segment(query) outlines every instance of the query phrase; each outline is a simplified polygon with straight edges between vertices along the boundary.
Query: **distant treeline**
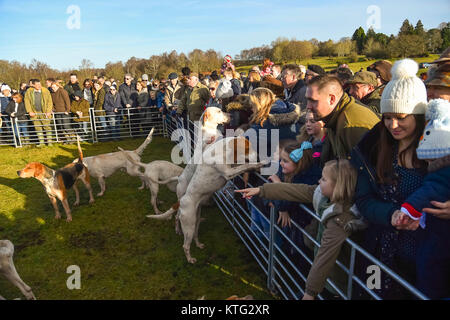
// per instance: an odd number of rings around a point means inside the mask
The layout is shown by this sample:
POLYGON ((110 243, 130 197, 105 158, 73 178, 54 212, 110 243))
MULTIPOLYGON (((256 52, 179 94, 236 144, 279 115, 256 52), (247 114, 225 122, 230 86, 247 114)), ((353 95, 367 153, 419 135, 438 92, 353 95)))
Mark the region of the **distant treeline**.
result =
MULTIPOLYGON (((346 57, 351 62, 356 62, 359 55, 364 55, 368 58, 377 59, 412 57, 422 57, 432 53, 440 53, 450 46, 450 22, 442 22, 437 28, 426 30, 420 20, 414 26, 406 19, 403 23, 397 35, 388 35, 376 32, 371 28, 366 33, 362 27, 357 28, 351 37, 345 37, 336 42, 331 40, 321 42, 316 39, 298 41, 296 39, 278 38, 270 44, 243 50, 234 57, 236 66, 262 61, 266 57, 279 64, 294 62, 318 56, 331 56, 346 57)), ((118 80, 122 80, 125 73, 130 73, 136 77, 146 73, 152 78, 162 79, 172 72, 178 72, 187 65, 192 71, 200 72, 216 70, 220 69, 224 53, 218 52, 212 49, 205 51, 196 48, 188 54, 173 52, 154 55, 147 59, 132 57, 125 62, 108 62, 104 68, 93 68, 93 63, 86 58, 81 61, 81 65, 76 69, 62 72, 51 68, 48 64, 35 60, 28 65, 15 61, 0 60, 0 81, 5 82, 17 89, 22 82, 26 82, 33 77, 43 80, 50 77, 57 78, 67 81, 71 73, 77 73, 79 79, 83 80, 94 75, 103 75, 118 80)))

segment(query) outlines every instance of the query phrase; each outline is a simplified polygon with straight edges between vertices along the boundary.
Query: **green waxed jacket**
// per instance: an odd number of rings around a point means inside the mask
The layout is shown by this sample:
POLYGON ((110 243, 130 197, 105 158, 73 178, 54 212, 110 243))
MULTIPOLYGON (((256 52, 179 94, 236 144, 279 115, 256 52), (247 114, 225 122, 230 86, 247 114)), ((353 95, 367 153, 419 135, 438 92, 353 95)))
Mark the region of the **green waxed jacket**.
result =
POLYGON ((380 108, 381 94, 384 87, 382 86, 377 88, 372 92, 362 99, 361 98, 361 103, 362 103, 375 113, 376 113, 379 118, 381 118, 380 108))
MULTIPOLYGON (((53 103, 51 95, 48 89, 43 87, 41 89, 41 103, 42 109, 39 113, 51 113, 53 108, 53 103)), ((27 113, 38 113, 38 111, 36 111, 35 106, 35 96, 34 94, 35 90, 34 88, 30 88, 25 92, 24 102, 27 113)))
POLYGON ((181 99, 180 104, 176 112, 180 115, 186 110, 188 114, 191 121, 198 121, 203 113, 205 105, 206 105, 210 98, 210 93, 208 88, 204 85, 199 82, 194 88, 185 88, 185 92, 181 99))
POLYGON ((327 117, 325 127, 327 130, 327 136, 324 142, 321 157, 321 164, 324 165, 328 160, 348 158, 354 146, 356 146, 364 134, 370 130, 376 124, 380 121, 377 115, 367 107, 359 103, 353 98, 344 93, 340 101, 331 114, 327 117))

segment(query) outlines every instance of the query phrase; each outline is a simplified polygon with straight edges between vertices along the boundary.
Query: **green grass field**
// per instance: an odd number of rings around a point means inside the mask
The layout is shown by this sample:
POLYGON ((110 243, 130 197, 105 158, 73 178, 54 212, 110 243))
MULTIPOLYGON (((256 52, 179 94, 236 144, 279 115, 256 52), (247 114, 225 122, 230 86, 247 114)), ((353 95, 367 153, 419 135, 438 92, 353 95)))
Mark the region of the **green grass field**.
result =
MULTIPOLYGON (((55 220, 53 208, 40 182, 34 179, 19 179, 16 172, 32 161, 39 161, 52 168, 59 168, 73 161, 78 153, 75 145, 57 145, 40 149, 31 146, 18 149, 10 147, 0 147, 0 239, 10 239, 15 245, 15 265, 21 277, 32 289, 38 299, 197 299, 203 295, 207 299, 224 299, 235 294, 241 296, 250 294, 259 299, 274 299, 265 288, 266 279, 263 272, 218 209, 213 207, 205 208, 201 214, 206 219, 200 226, 199 239, 207 245, 202 251, 193 244, 191 248, 192 255, 198 260, 196 265, 187 264, 182 247, 183 237, 174 233, 174 221, 153 221, 144 216, 151 213, 149 190, 137 190, 141 180, 119 171, 107 180, 107 192, 92 205, 88 204, 88 194, 81 182, 79 187, 81 202, 79 207, 72 207, 75 196, 72 190, 69 194, 69 202, 72 208, 73 222, 67 223, 61 206, 62 220, 55 220), (81 290, 69 290, 65 284, 69 275, 66 271, 69 265, 78 265, 81 270, 81 290)), ((118 146, 131 150, 140 145, 144 139, 130 139, 121 141, 95 144, 83 143, 84 156, 116 151, 118 146)), ((143 154, 143 163, 161 159, 170 160, 172 141, 156 136, 143 154)), ((19 290, 0 276, 0 294, 7 299, 23 297, 19 290)), ((162 186, 158 196, 164 203, 159 206, 161 210, 167 209, 176 199, 175 195, 162 186)), ((97 181, 93 179, 94 195, 100 191, 97 181)))
MULTIPOLYGON (((316 58, 307 59, 303 60, 298 63, 306 66, 309 64, 313 64, 320 65, 325 71, 329 71, 338 67, 338 61, 347 61, 348 59, 344 57, 314 57, 316 58)), ((353 62, 355 63, 347 62, 347 63, 352 71, 355 72, 359 71, 362 67, 365 71, 366 68, 377 60, 366 60, 368 61, 353 62)), ((426 62, 430 62, 440 57, 435 54, 431 54, 427 57, 417 58, 413 58, 417 63, 426 62)), ((248 72, 251 68, 251 66, 242 66, 235 68, 240 72, 248 72)), ((418 71, 418 75, 427 70, 428 69, 421 69, 418 71)), ((358 59, 362 60, 366 57, 360 55, 358 59)), ((400 59, 387 59, 392 62, 400 59)))

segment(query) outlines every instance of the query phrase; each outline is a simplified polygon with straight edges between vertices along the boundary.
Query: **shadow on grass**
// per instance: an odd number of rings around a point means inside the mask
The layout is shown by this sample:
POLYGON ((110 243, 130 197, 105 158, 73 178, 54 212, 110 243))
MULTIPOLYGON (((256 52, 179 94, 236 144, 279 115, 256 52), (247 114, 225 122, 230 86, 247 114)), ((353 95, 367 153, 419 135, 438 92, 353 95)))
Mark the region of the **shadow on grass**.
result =
MULTIPOLYGON (((264 287, 265 279, 256 263, 249 259, 250 255, 216 208, 205 208, 202 213, 206 220, 200 229, 200 237, 207 247, 201 250, 193 246, 193 254, 198 260, 196 265, 187 264, 182 247, 183 237, 175 234, 173 221, 153 221, 144 216, 151 213, 149 190, 137 190, 141 181, 122 172, 117 172, 107 179, 107 191, 103 197, 95 199, 95 204, 88 205, 88 193, 83 184, 79 185, 81 205, 73 208, 74 192, 70 190, 69 197, 73 218, 71 223, 66 223, 62 207, 58 202, 63 218, 55 221, 53 208, 40 182, 34 179, 19 179, 16 172, 25 166, 25 162, 39 161, 54 169, 62 167, 78 157, 77 145, 59 146, 40 149, 31 148, 1 150, 0 156, 0 239, 10 239, 16 247, 15 258, 16 267, 23 280, 30 286, 38 299, 197 299, 205 294, 207 299, 222 299, 235 294, 242 296, 250 294, 259 299, 271 299, 270 295, 242 282, 241 278, 264 287), (67 277, 67 266, 76 265, 81 268, 81 290, 69 290, 66 285, 67 277), (211 265, 220 266, 234 275, 225 274, 211 265)), ((82 143, 83 154, 87 156, 116 151, 118 145, 127 150, 134 150, 143 142, 144 138, 94 144, 82 143)), ((146 163, 155 160, 170 160, 170 140, 155 136, 153 141, 145 150, 141 160, 146 163)), ((0 277, 0 294, 9 299, 22 296, 17 289, 0 277)), ((159 209, 165 210, 176 201, 176 195, 162 186, 158 197, 165 202, 159 209)), ((97 181, 91 181, 95 196, 99 189, 97 181)))

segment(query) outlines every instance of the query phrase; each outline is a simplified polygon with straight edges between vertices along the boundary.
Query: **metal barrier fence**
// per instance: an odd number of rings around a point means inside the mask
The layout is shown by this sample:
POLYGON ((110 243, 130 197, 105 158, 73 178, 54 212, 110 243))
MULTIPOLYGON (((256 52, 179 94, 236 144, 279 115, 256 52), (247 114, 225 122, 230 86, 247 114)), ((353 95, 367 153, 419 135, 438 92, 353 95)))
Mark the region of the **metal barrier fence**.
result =
MULTIPOLYGON (((300 246, 276 224, 276 211, 271 206, 269 217, 250 201, 244 202, 233 193, 243 181, 241 176, 231 181, 221 190, 215 193, 214 199, 218 207, 254 258, 267 277, 267 288, 282 295, 286 299, 300 299, 303 295, 307 275, 314 258, 313 253, 306 248, 300 246), (268 231, 253 223, 250 210, 252 206, 270 230, 268 231), (289 248, 281 245, 282 240, 289 248)), ((23 120, 4 122, 8 120, 4 116, 0 140, 0 145, 20 146, 39 143, 39 138, 47 138, 46 142, 75 142, 77 133, 83 140, 95 142, 126 137, 145 137, 151 128, 155 127, 155 135, 160 134, 170 138, 176 129, 183 129, 189 122, 188 135, 183 134, 181 139, 195 147, 194 134, 195 124, 189 120, 185 121, 169 115, 163 116, 156 108, 147 108, 139 109, 131 108, 118 115, 105 115, 90 108, 88 121, 81 125, 75 121, 77 117, 56 112, 51 119, 47 119, 44 114, 39 114, 42 120, 23 120)), ((327 280, 328 288, 342 299, 365 298, 382 299, 366 284, 367 280, 356 275, 356 260, 358 255, 367 259, 398 284, 415 299, 428 299, 420 292, 396 273, 365 250, 353 240, 348 237, 341 252, 348 252, 346 263, 339 260, 335 264, 345 275, 347 283, 339 284, 329 278, 327 280)), ((307 238, 316 248, 320 247, 313 234, 291 219, 293 231, 307 238)), ((310 208, 301 204, 298 209, 320 223, 320 218, 310 208)), ((261 183, 268 182, 263 176, 256 174, 261 183)), ((323 294, 317 297, 324 300, 323 294)))
POLYGON ((154 135, 166 135, 166 130, 165 123, 162 115, 157 108, 130 108, 122 110, 119 114, 106 115, 104 111, 99 110, 89 109, 89 114, 83 115, 81 119, 78 116, 71 113, 52 113, 51 117, 41 113, 31 119, 21 120, 12 119, 7 116, 2 116, 3 123, 0 132, 0 145, 6 145, 18 147, 35 144, 68 143, 75 143, 77 134, 82 140, 93 142, 105 141, 129 137, 146 137, 151 129, 155 128, 154 135))
MULTIPOLYGON (((214 200, 218 207, 258 264, 267 277, 267 289, 280 294, 285 299, 302 299, 307 276, 314 259, 314 253, 304 246, 300 247, 294 240, 277 225, 276 221, 277 213, 273 207, 270 208, 270 213, 267 218, 256 205, 249 201, 244 201, 235 195, 234 190, 241 188, 243 184, 242 176, 230 181, 222 190, 215 193, 214 200), (250 210, 251 206, 255 209, 268 227, 269 233, 253 222, 250 210)), ((362 257, 378 268, 383 277, 388 276, 402 288, 410 299, 429 299, 400 276, 356 243, 354 239, 347 238, 334 268, 345 277, 328 277, 327 282, 327 287, 318 298, 323 299, 337 297, 344 300, 359 299, 382 299, 374 290, 368 287, 367 281, 370 275, 365 273, 357 272, 356 258, 362 257), (340 283, 334 279, 346 281, 340 283), (332 292, 325 297, 325 292, 332 292)), ((291 219, 291 234, 299 234, 310 241, 316 249, 321 245, 315 240, 315 235, 291 219)), ((182 120, 178 118, 167 116, 166 121, 167 134, 170 136, 176 129, 185 127, 182 120)), ((320 222, 320 217, 307 206, 299 204, 299 214, 309 215, 314 221, 320 222)), ((193 129, 197 126, 188 120, 190 136, 182 138, 187 140, 193 139, 193 129)), ((262 175, 256 174, 261 183, 268 182, 262 175)), ((195 141, 190 141, 194 145, 195 141)))

